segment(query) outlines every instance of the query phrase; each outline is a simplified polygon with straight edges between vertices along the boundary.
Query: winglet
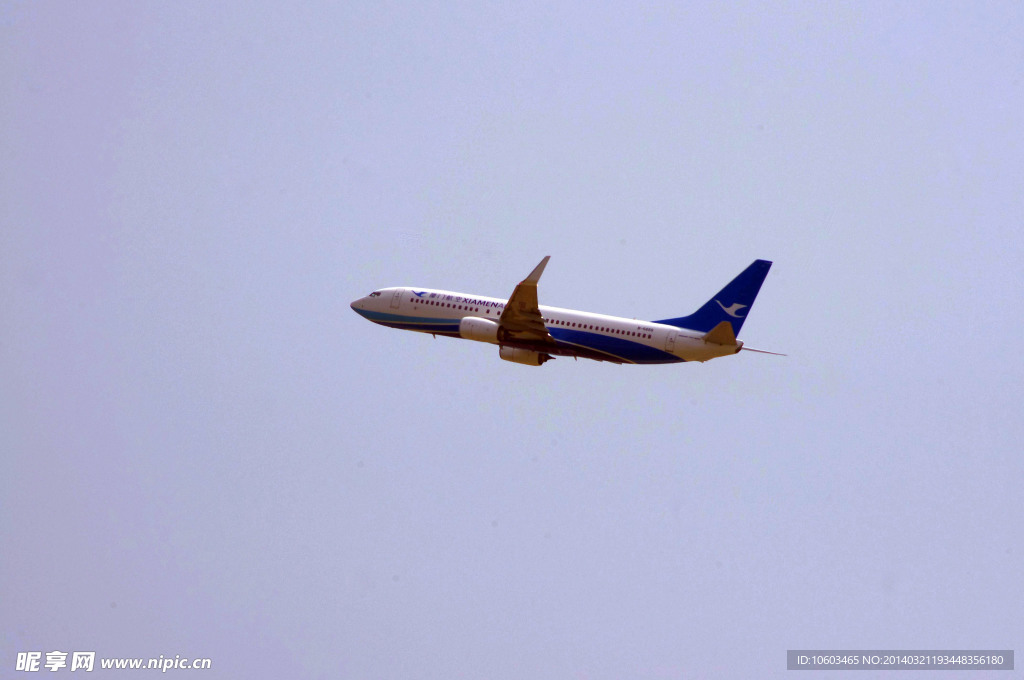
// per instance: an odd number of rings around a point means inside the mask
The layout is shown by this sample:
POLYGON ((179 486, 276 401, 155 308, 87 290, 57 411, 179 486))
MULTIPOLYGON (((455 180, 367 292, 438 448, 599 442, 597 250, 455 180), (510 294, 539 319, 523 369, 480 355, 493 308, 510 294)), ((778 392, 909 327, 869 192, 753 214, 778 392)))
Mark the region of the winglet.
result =
POLYGON ((542 260, 528 276, 520 283, 524 284, 537 284, 551 256, 545 256, 542 260))
POLYGON ((703 341, 721 345, 736 345, 737 343, 732 324, 728 321, 723 321, 719 323, 710 331, 703 336, 703 341))

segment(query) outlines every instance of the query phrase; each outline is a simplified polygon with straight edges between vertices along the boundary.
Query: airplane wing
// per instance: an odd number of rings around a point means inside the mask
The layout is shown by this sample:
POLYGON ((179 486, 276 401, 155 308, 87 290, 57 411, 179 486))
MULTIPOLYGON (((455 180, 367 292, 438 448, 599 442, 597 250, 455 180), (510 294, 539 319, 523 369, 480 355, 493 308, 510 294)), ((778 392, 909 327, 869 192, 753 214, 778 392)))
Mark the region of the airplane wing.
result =
POLYGON ((538 306, 537 285, 550 256, 545 256, 529 276, 517 285, 499 319, 499 339, 511 342, 524 343, 556 344, 545 325, 538 306))

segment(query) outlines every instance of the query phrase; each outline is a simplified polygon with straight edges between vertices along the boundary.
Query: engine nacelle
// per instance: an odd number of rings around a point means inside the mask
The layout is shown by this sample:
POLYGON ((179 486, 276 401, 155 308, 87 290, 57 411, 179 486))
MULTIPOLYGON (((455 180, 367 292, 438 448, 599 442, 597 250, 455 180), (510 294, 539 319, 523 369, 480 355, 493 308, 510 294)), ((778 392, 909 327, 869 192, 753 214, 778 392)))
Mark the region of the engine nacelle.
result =
POLYGON ((497 322, 477 317, 465 317, 461 319, 459 326, 459 333, 462 338, 471 340, 496 344, 498 343, 498 335, 499 325, 497 322))
POLYGON ((545 362, 553 358, 549 354, 517 348, 502 346, 499 351, 500 358, 507 361, 534 366, 540 366, 545 362))

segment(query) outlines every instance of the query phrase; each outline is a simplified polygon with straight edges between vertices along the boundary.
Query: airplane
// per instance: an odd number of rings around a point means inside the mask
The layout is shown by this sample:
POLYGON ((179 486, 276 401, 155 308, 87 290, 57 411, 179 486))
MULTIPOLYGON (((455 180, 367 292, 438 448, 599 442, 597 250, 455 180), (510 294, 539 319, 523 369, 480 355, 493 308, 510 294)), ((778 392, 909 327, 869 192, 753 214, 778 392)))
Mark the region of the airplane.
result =
POLYGON ((646 321, 539 305, 537 291, 539 280, 550 258, 546 256, 515 288, 508 300, 443 290, 412 287, 396 287, 379 289, 351 303, 351 308, 367 320, 388 327, 478 341, 498 345, 501 360, 538 367, 556 356, 591 359, 622 364, 658 364, 708 360, 745 350, 768 354, 779 354, 745 347, 736 337, 743 325, 773 262, 757 259, 713 297, 691 315, 654 321, 646 321))

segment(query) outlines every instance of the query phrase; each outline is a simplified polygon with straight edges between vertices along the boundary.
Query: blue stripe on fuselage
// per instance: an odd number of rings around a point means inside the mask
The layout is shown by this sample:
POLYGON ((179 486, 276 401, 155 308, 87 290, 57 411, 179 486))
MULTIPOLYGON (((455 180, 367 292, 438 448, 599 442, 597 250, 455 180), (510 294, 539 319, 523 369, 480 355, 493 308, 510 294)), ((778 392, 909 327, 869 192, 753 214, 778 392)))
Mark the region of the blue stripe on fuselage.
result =
POLYGON ((676 356, 645 344, 631 340, 600 334, 554 326, 548 327, 548 331, 559 344, 570 348, 575 347, 581 347, 617 358, 632 363, 642 364, 673 363, 684 361, 676 356))
MULTIPOLYGON (((570 355, 580 348, 607 355, 617 360, 639 364, 677 363, 684 361, 676 356, 640 342, 602 334, 556 326, 547 326, 548 331, 563 350, 570 355)), ((399 329, 459 337, 460 319, 432 317, 421 317, 356 309, 358 313, 369 320, 382 325, 399 329)))
POLYGON ((434 317, 417 317, 399 314, 384 313, 357 309, 357 313, 376 323, 394 328, 432 333, 458 335, 460 320, 434 317))

